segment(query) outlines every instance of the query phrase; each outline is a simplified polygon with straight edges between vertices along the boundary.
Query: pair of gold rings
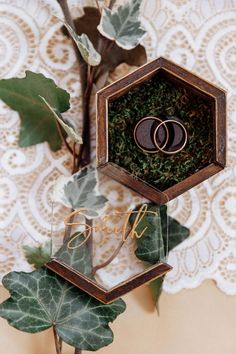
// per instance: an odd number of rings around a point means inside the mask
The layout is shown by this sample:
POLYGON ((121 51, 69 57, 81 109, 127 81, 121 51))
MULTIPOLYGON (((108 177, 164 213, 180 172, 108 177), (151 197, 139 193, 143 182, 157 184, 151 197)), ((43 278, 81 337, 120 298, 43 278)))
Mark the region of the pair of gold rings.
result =
POLYGON ((175 154, 183 150, 187 142, 188 137, 186 129, 182 123, 178 118, 172 118, 162 119, 158 117, 149 116, 143 118, 136 123, 134 130, 134 139, 136 144, 141 150, 145 152, 152 153, 162 152, 170 155, 175 154))

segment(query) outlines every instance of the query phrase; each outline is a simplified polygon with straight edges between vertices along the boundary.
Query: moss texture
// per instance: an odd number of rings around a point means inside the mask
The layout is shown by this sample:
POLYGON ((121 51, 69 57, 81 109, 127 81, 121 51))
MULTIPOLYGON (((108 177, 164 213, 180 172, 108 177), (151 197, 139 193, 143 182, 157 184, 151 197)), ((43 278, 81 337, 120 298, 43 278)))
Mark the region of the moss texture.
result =
POLYGON ((143 180, 161 190, 165 190, 201 169, 213 161, 213 147, 212 108, 213 102, 199 96, 188 90, 170 82, 164 77, 158 74, 150 80, 131 89, 125 94, 119 98, 109 103, 109 112, 108 116, 109 124, 109 161, 114 163, 124 168, 135 176, 143 180), (188 132, 188 142, 185 149, 175 155, 167 155, 160 152, 153 154, 143 152, 136 146, 133 136, 134 125, 142 118, 146 116, 175 116, 181 119, 185 126, 188 132))

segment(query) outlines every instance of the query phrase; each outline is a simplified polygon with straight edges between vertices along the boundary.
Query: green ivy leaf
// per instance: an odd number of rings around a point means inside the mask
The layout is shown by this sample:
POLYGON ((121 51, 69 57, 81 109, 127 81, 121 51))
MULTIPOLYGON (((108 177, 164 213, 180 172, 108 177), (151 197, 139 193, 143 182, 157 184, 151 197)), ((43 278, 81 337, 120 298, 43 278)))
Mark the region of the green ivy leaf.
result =
POLYGON ((82 274, 91 278, 92 276, 92 261, 91 256, 86 243, 80 246, 80 245, 84 240, 85 238, 83 234, 78 235, 78 233, 74 233, 70 238, 65 240, 64 244, 62 246, 55 254, 53 258, 59 259, 82 274), (68 243, 73 240, 71 244, 72 248, 68 247, 68 243))
MULTIPOLYGON (((137 238, 137 248, 135 252, 136 256, 143 261, 148 262, 154 264, 161 260, 164 256, 164 245, 163 241, 161 221, 160 214, 160 210, 154 205, 149 204, 146 212, 144 216, 139 223, 136 228, 136 230, 139 235, 142 234, 143 230, 146 230, 141 238, 137 238), (149 212, 157 213, 155 215, 149 212)), ((130 218, 131 225, 133 224, 136 217, 136 214, 133 213, 130 218)))
POLYGON ((160 207, 161 222, 162 228, 162 232, 165 250, 165 253, 167 253, 166 246, 167 248, 167 235, 168 237, 168 253, 177 246, 185 240, 190 234, 190 230, 184 226, 175 219, 167 215, 167 207, 168 206, 164 205, 160 207))
POLYGON ((151 282, 150 285, 151 290, 154 302, 156 304, 156 308, 159 315, 159 302, 160 296, 162 292, 163 284, 164 280, 164 276, 162 277, 160 277, 151 282))
POLYGON ((99 217, 103 211, 106 205, 107 199, 99 193, 98 188, 98 183, 97 170, 91 166, 80 171, 68 178, 64 177, 59 179, 56 184, 54 190, 54 200, 74 209, 87 208, 80 213, 85 216, 89 219, 91 219, 99 217))
POLYGON ((55 120, 52 117, 52 113, 47 108, 40 98, 40 95, 45 97, 51 106, 56 108, 60 112, 64 112, 68 110, 70 106, 69 102, 70 96, 66 91, 56 86, 55 82, 41 74, 35 73, 27 70, 25 78, 16 78, 0 80, 0 98, 10 107, 19 113, 21 120, 19 143, 20 147, 26 147, 47 141, 54 152, 60 149, 62 141, 58 132, 55 120))
POLYGON ((23 246, 24 254, 26 259, 29 264, 34 266, 35 270, 36 269, 41 267, 50 260, 51 256, 51 242, 49 241, 45 243, 45 244, 37 246, 23 246))
MULTIPOLYGON (((139 44, 135 49, 127 50, 120 48, 114 41, 111 49, 112 55, 106 55, 100 64, 99 69, 100 74, 97 79, 98 79, 106 73, 115 69, 118 65, 122 63, 126 63, 132 66, 140 66, 146 63, 147 58, 145 48, 139 44)), ((85 7, 83 16, 74 20, 75 27, 78 34, 80 35, 83 33, 87 34, 97 51, 102 50, 98 48, 100 48, 101 40, 101 36, 97 29, 98 24, 99 26, 101 16, 97 8, 91 7, 85 7)), ((104 81, 98 88, 98 89, 104 86, 104 81)), ((64 34, 67 33, 63 30, 64 34)), ((98 80, 96 84, 99 84, 98 80)), ((109 41, 108 39, 105 40, 109 41)))
POLYGON ((73 347, 77 347, 83 350, 90 350, 94 351, 113 342, 113 334, 107 323, 114 321, 118 315, 125 311, 125 304, 122 300, 118 300, 109 305, 105 305, 96 300, 72 285, 52 272, 43 267, 30 273, 18 272, 12 272, 6 275, 3 279, 3 285, 10 291, 11 297, 0 305, 0 316, 8 320, 10 325, 22 331, 33 333, 40 332, 49 328, 55 326, 57 333, 61 339, 73 347))
POLYGON ((115 41, 117 45, 124 49, 130 50, 136 47, 140 42, 146 32, 141 28, 141 24, 139 20, 141 0, 131 0, 113 11, 107 8, 103 8, 101 20, 98 29, 103 36, 111 40, 115 41))
POLYGON ((70 137, 72 141, 76 143, 81 144, 83 143, 82 138, 77 132, 76 134, 74 127, 73 127, 66 122, 60 113, 57 109, 50 106, 50 105, 44 97, 40 96, 39 97, 41 98, 55 118, 64 130, 69 137, 70 137))
MULTIPOLYGON (((146 262, 153 264, 158 263, 161 259, 160 254, 160 249, 161 239, 164 249, 164 253, 167 254, 168 253, 187 238, 190 234, 189 229, 182 225, 175 219, 167 215, 167 205, 160 206, 153 204, 148 204, 148 210, 160 213, 160 221, 158 228, 153 230, 153 223, 155 222, 155 218, 151 218, 149 214, 146 214, 139 224, 138 226, 140 230, 144 229, 150 222, 152 227, 148 227, 149 233, 137 240, 137 245, 136 256, 140 259, 146 262), (168 245, 168 251, 167 248, 167 243, 168 245)), ((158 310, 158 301, 162 291, 162 286, 164 278, 159 278, 151 282, 151 288, 156 305, 158 310)), ((130 220, 131 224, 133 223, 132 217, 130 220)))
POLYGON ((92 43, 86 34, 82 33, 83 34, 79 35, 66 23, 64 23, 65 27, 66 27, 77 46, 85 62, 92 66, 96 66, 100 64, 101 60, 101 55, 97 52, 92 43))
MULTIPOLYGON (((167 236, 168 238, 168 252, 170 251, 188 237, 190 233, 189 229, 182 225, 175 219, 167 215, 167 206, 160 206, 153 204, 148 204, 148 211, 150 211, 159 213, 159 221, 150 214, 146 214, 141 221, 138 226, 137 231, 141 232, 146 226, 148 231, 143 237, 137 239, 137 245, 136 256, 140 259, 147 262, 154 264, 160 261, 160 245, 163 245, 166 255, 167 251, 167 236)), ((131 225, 136 215, 133 214, 130 219, 131 225)))

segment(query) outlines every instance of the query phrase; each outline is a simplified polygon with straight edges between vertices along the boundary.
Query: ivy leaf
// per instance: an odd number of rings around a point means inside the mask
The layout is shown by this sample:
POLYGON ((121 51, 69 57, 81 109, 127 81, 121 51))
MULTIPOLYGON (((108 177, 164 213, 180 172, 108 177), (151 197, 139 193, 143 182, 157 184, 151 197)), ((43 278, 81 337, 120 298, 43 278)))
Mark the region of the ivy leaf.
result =
POLYGON ((160 296, 162 292, 163 284, 164 280, 164 276, 162 277, 160 277, 151 282, 150 285, 151 290, 154 301, 154 302, 156 305, 157 312, 159 315, 159 302, 160 296))
POLYGON ((108 8, 104 8, 102 11, 102 15, 100 25, 99 23, 98 29, 103 36, 111 40, 114 40, 118 46, 124 49, 129 50, 135 48, 139 44, 143 37, 146 32, 141 28, 141 24, 139 20, 141 0, 132 0, 120 6, 115 10, 113 11, 108 8))
POLYGON ((106 206, 107 199, 99 193, 98 188, 98 183, 97 170, 93 167, 88 167, 76 173, 69 178, 63 177, 58 180, 55 186, 54 191, 54 200, 74 209, 79 209, 83 208, 87 210, 81 210, 81 214, 85 216, 89 219, 97 218, 101 215, 103 211, 106 206))
MULTIPOLYGON (((147 236, 145 235, 139 239, 137 239, 137 245, 136 256, 140 259, 151 264, 159 262, 161 259, 159 251, 159 246, 162 240, 165 254, 169 253, 170 251, 186 239, 190 234, 189 229, 182 225, 175 219, 167 215, 167 205, 160 206, 153 204, 148 204, 148 211, 159 212, 160 217, 160 221, 158 229, 153 231, 153 229, 149 227, 149 232, 147 236), (167 243, 168 245, 168 251, 167 248, 167 243)), ((151 288, 156 305, 158 311, 158 301, 162 291, 162 287, 164 278, 159 278, 151 282, 151 288)), ((153 224, 155 218, 151 219, 149 214, 146 214, 141 221, 138 226, 140 230, 147 226, 147 222, 153 224)), ((132 223, 132 219, 130 219, 131 225, 132 223)))
POLYGON ((75 132, 74 128, 66 122, 60 113, 57 109, 50 106, 50 105, 44 97, 40 96, 39 96, 43 101, 46 105, 55 118, 67 134, 70 137, 72 141, 76 143, 81 144, 83 143, 82 138, 79 134, 75 132))
POLYGON ((60 149, 62 142, 54 119, 52 119, 52 113, 47 108, 40 98, 40 95, 46 98, 50 105, 60 112, 64 112, 68 110, 70 106, 69 102, 70 96, 66 91, 58 87, 52 79, 47 78, 42 74, 26 71, 26 76, 23 78, 16 78, 0 80, 0 98, 10 107, 19 113, 21 120, 19 143, 20 147, 26 147, 47 141, 54 152, 60 149))
MULTIPOLYGON (((140 259, 147 262, 152 263, 156 263, 160 261, 160 245, 162 244, 164 248, 164 253, 167 254, 167 236, 168 238, 168 253, 175 247, 183 241, 189 236, 190 232, 185 226, 181 225, 178 221, 171 217, 167 215, 167 208, 165 205, 160 207, 160 206, 153 204, 148 204, 148 211, 159 213, 158 220, 151 215, 147 213, 143 218, 137 227, 141 230, 147 227, 147 222, 151 226, 148 228, 149 232, 142 237, 137 239, 137 245, 136 256, 140 259)), ((134 213, 130 219, 132 225, 132 218, 134 218, 134 213)))
POLYGON ((64 22, 65 27, 66 27, 77 46, 85 62, 92 66, 96 66, 100 64, 101 60, 101 55, 97 52, 92 43, 86 34, 82 33, 83 34, 79 35, 71 28, 69 24, 65 23, 64 22))
POLYGON ((163 241, 164 241, 165 253, 169 252, 185 240, 190 234, 190 230, 184 226, 175 219, 167 215, 167 207, 168 206, 164 205, 160 207, 160 212, 162 229, 163 241), (168 250, 166 249, 167 245, 167 236, 168 238, 168 250))
POLYGON ((96 300, 72 285, 44 267, 30 273, 18 272, 12 272, 6 275, 3 279, 3 285, 10 291, 11 297, 0 305, 0 316, 8 320, 10 325, 22 331, 33 333, 40 332, 49 328, 55 326, 57 333, 62 340, 74 347, 78 347, 83 350, 97 350, 109 344, 113 341, 113 334, 107 323, 114 321, 118 315, 125 311, 125 304, 122 300, 118 300, 109 305, 105 305, 96 300))
MULTIPOLYGON (((155 205, 151 205, 149 204, 146 212, 135 229, 139 235, 142 234, 143 230, 146 230, 141 238, 137 238, 137 248, 135 252, 136 256, 143 261, 148 262, 154 264, 163 259, 164 255, 164 247, 161 222, 160 211, 155 205), (156 212, 156 215, 152 214, 156 212)), ((133 224, 137 214, 132 213, 130 219, 131 226, 133 224)))
MULTIPOLYGON (((112 55, 108 55, 104 56, 102 62, 100 63, 99 70, 100 74, 99 77, 110 71, 114 70, 116 67, 122 63, 126 63, 132 66, 140 66, 146 63, 147 58, 145 48, 139 44, 136 48, 130 50, 126 50, 121 48, 113 41, 112 50, 112 55)), ((83 33, 87 34, 97 51, 100 51, 101 38, 102 39, 110 42, 110 40, 103 38, 98 31, 97 28, 100 22, 100 13, 97 8, 91 7, 84 7, 84 15, 74 20, 76 31, 80 36, 83 33)), ((62 33, 67 34, 67 33, 64 29, 62 33)), ((98 87, 100 88, 105 85, 98 87)))
POLYGON ((27 245, 23 246, 24 254, 26 259, 29 264, 34 266, 35 270, 36 269, 41 267, 50 260, 51 256, 51 242, 49 241, 45 243, 45 244, 37 246, 29 246, 27 245))
POLYGON ((82 274, 91 278, 92 276, 92 262, 90 253, 86 244, 86 243, 80 246, 80 245, 84 240, 85 238, 83 234, 74 233, 62 246, 56 253, 53 258, 60 259, 58 260, 62 261, 82 274), (71 240, 71 246, 73 246, 73 248, 68 247, 68 244, 71 240))

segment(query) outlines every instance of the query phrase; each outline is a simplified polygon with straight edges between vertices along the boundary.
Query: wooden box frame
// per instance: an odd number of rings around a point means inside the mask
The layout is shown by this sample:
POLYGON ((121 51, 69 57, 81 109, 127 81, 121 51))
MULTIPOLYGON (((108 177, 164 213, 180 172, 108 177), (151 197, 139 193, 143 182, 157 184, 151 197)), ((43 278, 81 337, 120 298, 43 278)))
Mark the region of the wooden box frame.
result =
POLYGON ((200 183, 222 170, 226 164, 226 95, 225 91, 206 81, 168 60, 161 57, 147 64, 144 65, 133 72, 100 90, 96 95, 97 105, 97 165, 100 171, 132 189, 155 203, 161 205, 180 195, 200 183), (188 88, 199 95, 214 100, 213 118, 214 150, 214 158, 212 163, 196 172, 182 181, 163 191, 161 191, 142 180, 136 178, 129 172, 123 168, 109 161, 108 126, 108 103, 126 93, 129 89, 146 81, 153 77, 159 71, 164 72, 166 77, 175 83, 183 87, 188 88))
POLYGON ((173 268, 166 263, 160 262, 152 266, 148 267, 148 269, 136 275, 131 277, 108 290, 106 289, 95 281, 87 277, 83 274, 71 267, 67 264, 60 260, 52 257, 52 260, 46 264, 46 267, 53 271, 64 278, 77 287, 86 292, 97 299, 103 303, 107 304, 112 302, 132 290, 146 283, 163 276, 173 268))

